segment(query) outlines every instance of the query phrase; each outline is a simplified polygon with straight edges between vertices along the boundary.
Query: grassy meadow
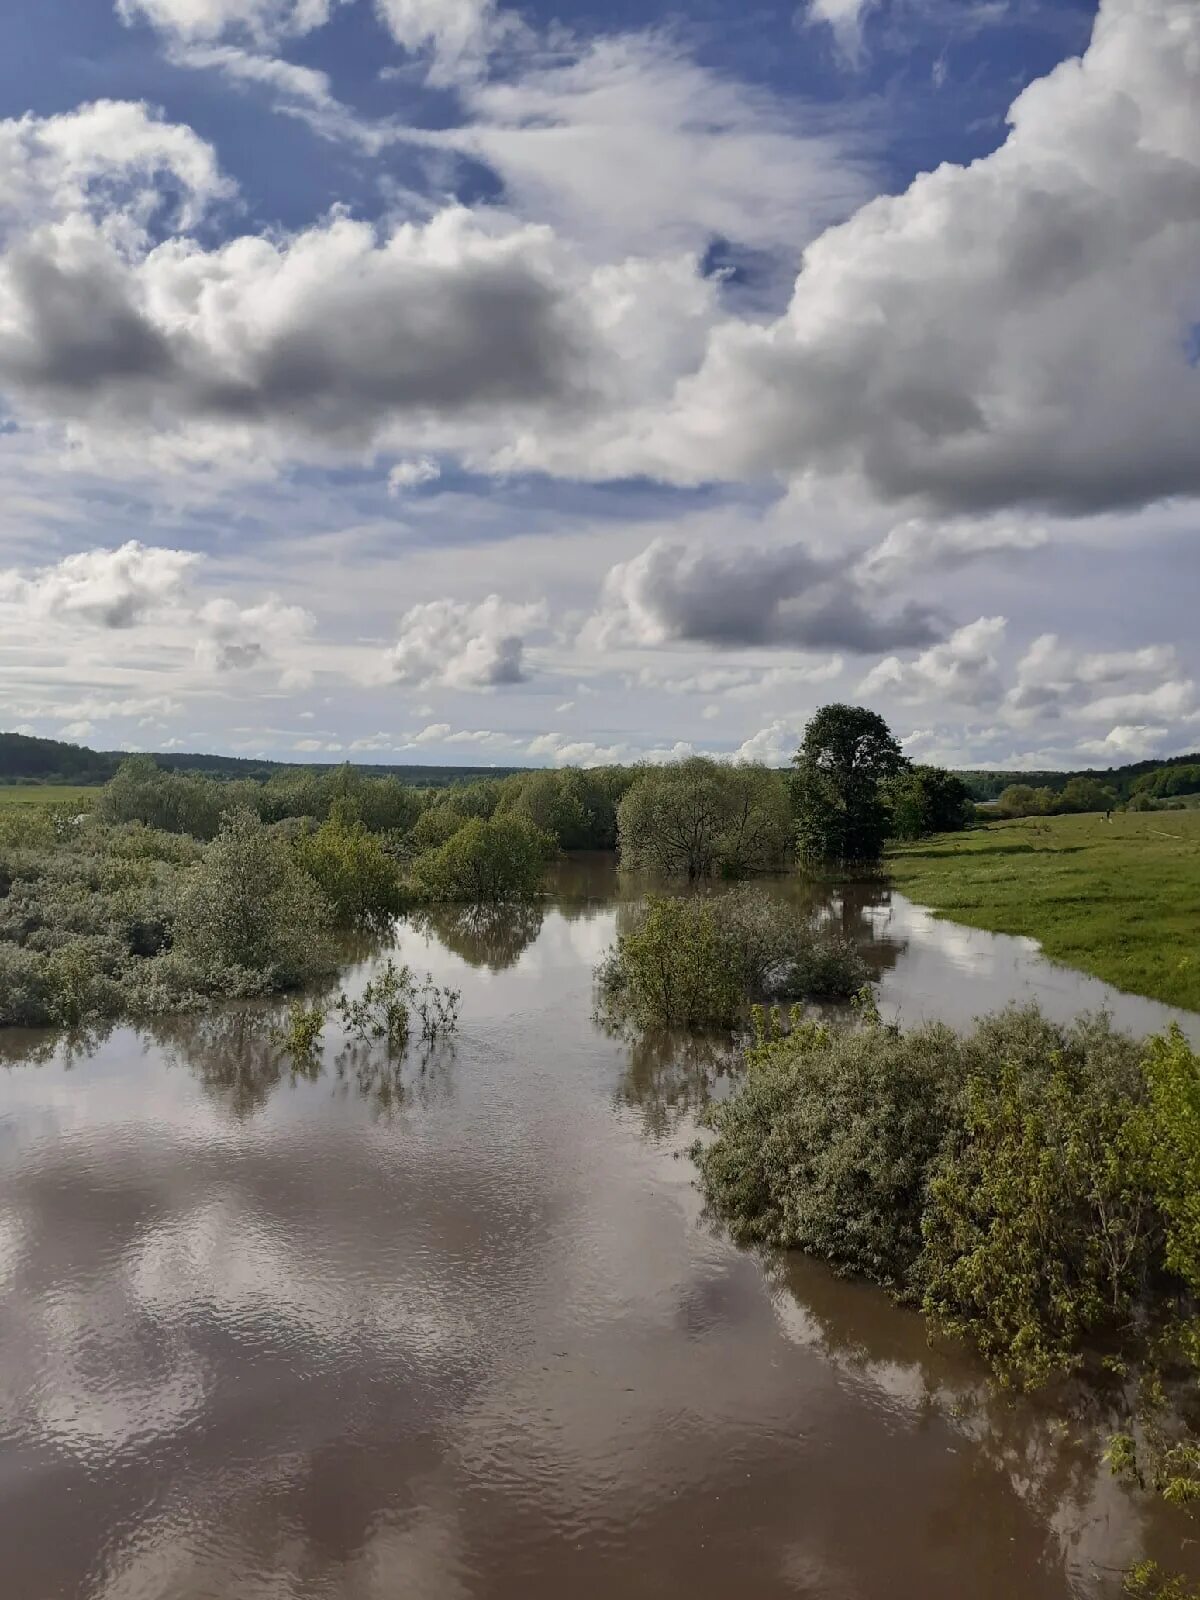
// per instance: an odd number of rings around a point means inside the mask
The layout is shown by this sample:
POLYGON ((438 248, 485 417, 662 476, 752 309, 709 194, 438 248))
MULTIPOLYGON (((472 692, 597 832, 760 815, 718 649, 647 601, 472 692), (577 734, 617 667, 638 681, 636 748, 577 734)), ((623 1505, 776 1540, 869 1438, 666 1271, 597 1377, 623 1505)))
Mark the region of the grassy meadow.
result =
POLYGON ((95 783, 85 787, 81 784, 11 784, 11 786, 0 786, 0 806, 21 805, 77 805, 80 811, 90 810, 96 801, 99 790, 95 783))
POLYGON ((1122 989, 1200 1012, 1200 810, 1117 814, 1107 823, 1102 815, 1070 815, 1003 822, 894 848, 887 862, 895 884, 908 897, 953 920, 992 931, 1037 938, 1048 957, 1092 974, 1122 989))
POLYGON ((98 786, 60 785, 22 785, 0 786, 0 807, 19 805, 48 805, 70 803, 79 805, 81 809, 89 808, 101 791, 98 786))

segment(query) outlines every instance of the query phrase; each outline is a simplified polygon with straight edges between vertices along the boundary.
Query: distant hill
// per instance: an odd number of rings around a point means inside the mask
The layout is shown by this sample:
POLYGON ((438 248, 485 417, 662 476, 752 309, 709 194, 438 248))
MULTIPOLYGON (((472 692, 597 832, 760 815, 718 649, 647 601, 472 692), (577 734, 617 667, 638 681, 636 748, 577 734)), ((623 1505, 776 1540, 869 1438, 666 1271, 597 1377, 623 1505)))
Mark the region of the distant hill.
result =
MULTIPOLYGON (((113 775, 128 752, 99 752, 74 744, 13 733, 0 733, 0 785, 39 784, 104 785, 113 775)), ((159 766, 167 770, 191 771, 221 779, 267 780, 273 773, 296 769, 325 770, 339 763, 292 763, 201 753, 150 753, 159 766)), ((505 776, 523 768, 505 767, 356 764, 356 769, 369 776, 397 775, 417 787, 442 787, 483 777, 505 776)))

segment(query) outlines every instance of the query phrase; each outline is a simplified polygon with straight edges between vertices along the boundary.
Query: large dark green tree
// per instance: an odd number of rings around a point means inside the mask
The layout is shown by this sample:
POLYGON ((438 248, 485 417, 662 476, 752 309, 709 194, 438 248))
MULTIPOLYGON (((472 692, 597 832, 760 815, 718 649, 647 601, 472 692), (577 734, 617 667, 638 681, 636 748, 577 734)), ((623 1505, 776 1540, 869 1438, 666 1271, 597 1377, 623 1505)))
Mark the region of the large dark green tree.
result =
POLYGON ((802 744, 794 760, 793 795, 798 853, 802 860, 842 864, 875 861, 881 856, 890 818, 881 787, 907 766, 906 758, 883 718, 866 708, 834 703, 819 710, 807 726, 802 744))

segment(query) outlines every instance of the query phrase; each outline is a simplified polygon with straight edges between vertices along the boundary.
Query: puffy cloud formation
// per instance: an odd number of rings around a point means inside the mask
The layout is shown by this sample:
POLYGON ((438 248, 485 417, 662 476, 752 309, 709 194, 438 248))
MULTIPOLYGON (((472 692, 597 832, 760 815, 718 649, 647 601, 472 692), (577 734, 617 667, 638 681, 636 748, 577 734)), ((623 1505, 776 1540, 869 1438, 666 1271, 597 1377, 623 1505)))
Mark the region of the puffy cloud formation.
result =
POLYGON ((906 578, 915 571, 933 569, 945 571, 994 554, 1028 552, 1045 547, 1049 536, 1043 523, 1005 517, 979 520, 935 522, 923 519, 910 519, 893 527, 879 544, 868 551, 858 565, 859 576, 872 582, 889 583, 906 578))
POLYGON ((1065 714, 1090 722, 1134 725, 1189 718, 1196 708, 1195 684, 1183 671, 1176 648, 1170 645, 1155 645, 1136 650, 1082 653, 1065 645, 1056 634, 1045 634, 1036 639, 1018 663, 1016 682, 1005 701, 1006 714, 1017 724, 1058 719, 1065 714))
POLYGON ((169 123, 143 103, 101 100, 60 115, 41 117, 31 115, 0 121, 0 237, 41 224, 86 216, 104 220, 108 235, 128 238, 130 226, 144 223, 168 198, 177 201, 177 223, 189 227, 213 201, 229 196, 232 186, 222 177, 214 149, 187 127, 169 123))
MULTIPOLYGON (((273 658, 278 646, 307 635, 313 628, 315 619, 305 608, 284 604, 274 595, 260 603, 244 607, 228 598, 218 598, 201 605, 196 615, 198 630, 196 657, 198 663, 214 672, 240 671, 254 667, 273 658)), ((294 667, 287 677, 291 686, 299 686, 303 681, 303 674, 294 667)))
POLYGON ((869 609, 864 595, 843 565, 819 559, 800 544, 722 549, 690 546, 682 541, 658 538, 634 558, 610 570, 593 628, 601 642, 625 641, 650 646, 681 640, 723 646, 782 646, 805 649, 841 649, 862 653, 931 643, 941 631, 931 610, 913 602, 888 615, 869 609))
POLYGON ((512 604, 493 594, 476 606, 446 599, 413 606, 401 619, 397 643, 386 654, 384 670, 390 681, 413 685, 437 684, 460 689, 488 689, 524 682, 526 675, 524 656, 527 632, 546 623, 544 604, 512 604))
POLYGON ((865 697, 888 692, 900 700, 917 702, 938 698, 973 706, 995 702, 1003 692, 1000 670, 994 650, 1004 637, 1007 625, 1005 617, 981 618, 956 630, 947 640, 928 649, 906 664, 897 656, 888 657, 876 665, 859 686, 858 692, 865 697))
POLYGON ((380 240, 370 226, 340 216, 283 242, 243 237, 211 252, 174 240, 130 264, 94 229, 76 221, 38 230, 0 261, 0 384, 54 415, 90 418, 99 427, 188 422, 266 423, 347 445, 368 443, 396 418, 471 414, 490 407, 515 408, 551 401, 569 407, 587 380, 587 359, 578 324, 551 266, 552 242, 543 229, 529 227, 493 232, 456 207, 423 226, 402 225, 380 240))
POLYGON ((1193 0, 1102 0, 1090 47, 1023 91, 1011 108, 1009 138, 995 153, 966 167, 947 164, 918 178, 904 194, 877 199, 808 246, 787 316, 766 327, 731 322, 714 333, 702 370, 680 386, 677 408, 653 429, 649 447, 692 478, 760 472, 845 474, 862 479, 884 500, 919 499, 944 512, 1029 504, 1082 512, 1200 491, 1200 373, 1193 357, 1200 311, 1200 11, 1193 0))
MULTIPOLYGON (((190 647, 196 665, 208 675, 274 664, 286 645, 309 634, 315 621, 308 611, 270 596, 247 607, 224 595, 203 599, 192 591, 205 559, 193 553, 130 541, 118 548, 84 551, 63 558, 59 563, 27 573, 15 568, 0 570, 0 620, 7 629, 57 638, 67 651, 89 634, 111 630, 141 630, 144 646, 190 647)), ((92 718, 145 714, 163 699, 78 701, 73 709, 92 718)), ((301 668, 289 668, 293 681, 301 668)))
POLYGON ((417 458, 403 461, 392 467, 388 475, 388 492, 391 497, 397 497, 407 490, 436 481, 441 476, 441 469, 435 460, 427 456, 422 456, 417 458))
POLYGON ((201 558, 181 550, 148 547, 132 540, 117 549, 88 551, 69 556, 57 564, 26 575, 15 569, 0 571, 0 604, 13 606, 26 613, 30 621, 75 620, 105 628, 127 628, 182 602, 186 582, 201 558))

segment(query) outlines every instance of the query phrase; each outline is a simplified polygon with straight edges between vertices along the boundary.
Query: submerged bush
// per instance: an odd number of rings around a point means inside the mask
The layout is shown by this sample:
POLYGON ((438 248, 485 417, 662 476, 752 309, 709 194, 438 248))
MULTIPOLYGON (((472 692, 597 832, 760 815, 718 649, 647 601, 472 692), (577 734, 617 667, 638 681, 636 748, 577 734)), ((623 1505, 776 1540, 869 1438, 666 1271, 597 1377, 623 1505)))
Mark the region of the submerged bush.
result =
POLYGON ((1137 1043, 1112 1031, 1106 1020, 1084 1021, 1065 1029, 1020 1012, 1003 1023, 991 1022, 974 1038, 959 1127, 931 1178, 917 1278, 925 1311, 948 1331, 971 1338, 1004 1380, 1032 1385, 1075 1367, 1089 1340, 1129 1332, 1147 1281, 1155 1220, 1143 1120, 1134 1113, 1144 1097, 1137 1043))
POLYGON ((614 1019, 640 1025, 728 1025, 736 1021, 748 1001, 765 997, 846 998, 867 983, 870 971, 853 945, 835 933, 818 928, 808 916, 760 891, 744 888, 726 894, 679 897, 650 896, 636 914, 633 929, 621 934, 597 972, 602 1008, 614 1019))
POLYGON ((263 975, 266 987, 287 987, 331 969, 332 963, 324 932, 329 920, 329 906, 309 877, 301 869, 286 842, 271 833, 252 812, 242 809, 230 815, 183 888, 175 930, 176 948, 210 978, 227 968, 263 975))
POLYGON ((432 1044, 456 1031, 461 992, 435 984, 430 973, 419 984, 411 968, 389 959, 365 985, 360 996, 353 999, 343 993, 335 1006, 346 1030, 361 1044, 385 1040, 390 1050, 399 1050, 407 1043, 415 1018, 419 1026, 419 1037, 424 1043, 432 1044))
POLYGON ((757 1046, 748 1056, 746 1082, 736 1095, 710 1109, 707 1119, 717 1138, 695 1152, 708 1202, 727 1220, 737 1239, 799 1249, 822 1256, 837 1268, 900 1288, 907 1284, 922 1246, 922 1224, 929 1170, 953 1127, 963 1068, 963 1044, 952 1030, 936 1025, 903 1034, 874 1022, 859 1030, 840 1030, 802 1021, 788 1036, 757 1046))
POLYGON ((551 838, 522 817, 502 816, 485 820, 477 817, 468 819, 443 845, 417 857, 411 872, 419 890, 434 900, 483 903, 531 895, 540 887, 547 862, 555 855, 557 846, 551 838))
POLYGON ((388 854, 380 840, 360 822, 348 822, 336 815, 314 832, 299 839, 295 847, 297 860, 319 889, 339 926, 352 927, 383 923, 403 911, 407 899, 398 862, 388 854))
MULTIPOLYGON (((739 1238, 806 1250, 918 1300, 935 1324, 976 1344, 1003 1382, 1029 1388, 1077 1368, 1088 1352, 1103 1347, 1153 1374, 1159 1361, 1200 1358, 1195 1311, 1200 1280, 1200 1062, 1177 1029, 1143 1046, 1098 1017, 1060 1026, 1033 1009, 1013 1009, 984 1020, 963 1036, 939 1025, 903 1032, 871 1020, 861 1029, 835 1030, 805 1024, 750 1051, 744 1087, 709 1114, 716 1140, 696 1153, 706 1197, 739 1238)), ((1163 1432, 1143 1473, 1177 1501, 1200 1494, 1200 1452, 1191 1436, 1163 1432)))

